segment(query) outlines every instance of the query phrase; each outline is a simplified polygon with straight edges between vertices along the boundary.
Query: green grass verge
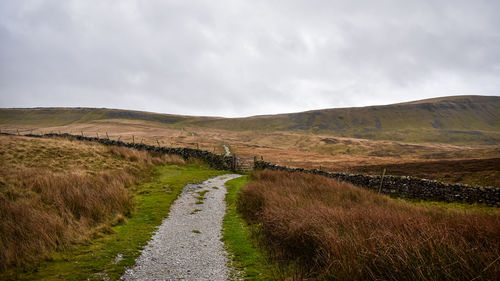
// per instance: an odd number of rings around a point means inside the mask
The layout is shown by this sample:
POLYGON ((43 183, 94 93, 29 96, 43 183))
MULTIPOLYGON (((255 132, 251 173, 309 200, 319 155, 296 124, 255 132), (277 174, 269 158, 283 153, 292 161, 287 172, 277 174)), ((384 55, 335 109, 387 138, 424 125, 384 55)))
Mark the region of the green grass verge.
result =
POLYGON ((232 258, 232 265, 234 269, 233 278, 241 277, 245 280, 273 280, 269 266, 264 255, 255 245, 254 241, 251 236, 251 230, 245 221, 241 217, 237 211, 236 206, 236 201, 240 190, 248 180, 248 176, 244 176, 226 182, 227 191, 226 198, 226 214, 223 221, 223 240, 229 253, 232 258))
POLYGON ((108 228, 107 234, 99 233, 100 237, 85 244, 76 245, 70 249, 55 254, 50 261, 44 262, 38 267, 36 272, 28 272, 9 277, 4 276, 0 279, 33 280, 118 280, 127 267, 133 266, 135 259, 140 255, 140 251, 150 239, 156 228, 168 214, 171 205, 181 192, 183 187, 189 183, 197 183, 227 172, 213 170, 209 168, 192 165, 185 166, 161 166, 156 168, 157 170, 151 182, 141 184, 133 188, 134 197, 136 201, 136 208, 132 216, 123 224, 108 228))
POLYGON ((478 203, 473 204, 457 202, 450 202, 432 201, 416 199, 406 198, 392 198, 395 200, 401 201, 405 201, 417 206, 420 206, 428 208, 440 208, 444 210, 450 211, 454 211, 473 212, 477 211, 489 213, 495 213, 500 211, 500 209, 495 207, 484 205, 486 204, 476 204, 478 203))

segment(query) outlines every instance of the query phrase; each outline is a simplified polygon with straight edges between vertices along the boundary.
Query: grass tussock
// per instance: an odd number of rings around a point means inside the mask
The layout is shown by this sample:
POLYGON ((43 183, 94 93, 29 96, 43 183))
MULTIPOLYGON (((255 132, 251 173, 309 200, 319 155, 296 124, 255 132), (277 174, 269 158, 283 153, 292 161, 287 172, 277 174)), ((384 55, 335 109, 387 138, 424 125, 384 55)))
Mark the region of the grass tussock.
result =
POLYGON ((181 165, 186 163, 183 158, 179 156, 175 155, 157 154, 153 154, 147 151, 143 151, 124 147, 112 146, 108 148, 112 154, 117 155, 126 159, 130 161, 149 164, 160 165, 170 164, 181 165))
POLYGON ((35 266, 44 259, 50 258, 53 251, 108 232, 110 225, 122 224, 131 213, 134 205, 131 192, 128 187, 148 178, 151 172, 152 165, 169 163, 182 164, 183 160, 177 157, 153 155, 146 152, 123 148, 107 147, 96 144, 59 139, 41 139, 0 136, 0 217, 0 272, 14 268, 27 269, 35 266))
POLYGON ((132 267, 144 247, 167 215, 172 204, 181 192, 186 184, 204 181, 212 177, 226 173, 225 171, 211 170, 208 166, 202 167, 187 165, 180 166, 176 165, 154 166, 154 172, 148 181, 140 183, 128 189, 133 191, 135 205, 133 215, 129 217, 125 217, 118 215, 108 224, 103 223, 94 228, 90 235, 91 243, 82 243, 54 254, 49 261, 41 263, 35 271, 21 272, 16 275, 0 274, 0 280, 110 280, 119 280, 126 269, 132 267), (172 189, 168 193, 165 189, 166 185, 172 189), (149 190, 143 194, 141 190, 149 190))
POLYGON ((272 259, 288 264, 284 278, 331 280, 497 280, 500 275, 500 212, 460 211, 434 207, 423 207, 396 200, 334 180, 318 176, 271 171, 263 171, 254 175, 253 181, 244 187, 238 202, 238 208, 244 218, 255 226, 259 243, 268 250, 272 259))
POLYGON ((2 236, 0 247, 0 265, 4 270, 8 267, 18 267, 26 263, 33 263, 49 255, 52 250, 68 245, 101 223, 108 222, 118 215, 129 215, 132 210, 132 200, 126 188, 134 181, 134 177, 125 171, 104 171, 92 177, 77 171, 64 174, 57 174, 44 169, 26 169, 10 175, 20 179, 21 186, 5 186, 0 195, 0 232, 2 236))

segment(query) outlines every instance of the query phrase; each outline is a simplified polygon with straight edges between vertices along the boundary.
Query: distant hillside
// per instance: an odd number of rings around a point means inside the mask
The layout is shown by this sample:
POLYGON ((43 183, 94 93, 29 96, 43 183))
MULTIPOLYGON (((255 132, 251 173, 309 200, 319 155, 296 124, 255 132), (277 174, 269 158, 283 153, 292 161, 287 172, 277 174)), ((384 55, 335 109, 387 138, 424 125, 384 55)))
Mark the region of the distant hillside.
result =
POLYGON ((391 105, 318 110, 296 113, 235 118, 196 117, 151 113, 147 112, 111 109, 81 108, 45 108, 23 109, 0 109, 0 124, 31 124, 57 126, 73 123, 86 123, 94 120, 111 119, 134 119, 150 121, 179 126, 190 126, 205 127, 234 130, 294 131, 308 133, 360 138, 383 140, 396 140, 410 142, 480 143, 487 144, 500 144, 500 97, 488 96, 455 96, 430 99, 391 105))
POLYGON ((209 120, 197 120, 197 125, 236 130, 270 130, 301 131, 321 134, 369 139, 394 140, 417 142, 481 143, 496 144, 500 143, 500 97, 486 96, 456 96, 424 100, 412 102, 381 106, 316 110, 298 113, 259 116, 244 118, 209 120))
POLYGON ((12 109, 0 109, 0 124, 19 124, 48 125, 52 126, 67 125, 73 123, 83 123, 96 120, 111 119, 127 119, 153 121, 168 124, 174 124, 188 119, 194 121, 198 117, 189 117, 178 115, 160 114, 147 112, 126 110, 99 108, 16 108, 12 109))

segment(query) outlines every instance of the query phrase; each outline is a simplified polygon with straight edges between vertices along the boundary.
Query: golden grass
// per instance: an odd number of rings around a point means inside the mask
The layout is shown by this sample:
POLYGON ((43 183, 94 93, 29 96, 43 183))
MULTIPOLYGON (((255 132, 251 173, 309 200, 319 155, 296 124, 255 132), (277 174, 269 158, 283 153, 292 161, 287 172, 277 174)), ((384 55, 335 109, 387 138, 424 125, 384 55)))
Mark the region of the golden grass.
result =
POLYGON ((295 264, 294 272, 289 272, 282 278, 330 280, 450 280, 497 280, 500 275, 500 211, 492 212, 448 210, 436 207, 421 207, 393 199, 334 180, 315 175, 267 171, 263 171, 254 175, 253 181, 243 188, 238 207, 248 221, 257 227, 259 243, 267 249, 274 260, 295 264))
POLYGON ((92 232, 109 230, 108 224, 117 223, 130 214, 133 208, 133 200, 127 187, 148 177, 152 164, 183 163, 182 158, 154 155, 126 148, 106 147, 102 145, 61 139, 38 139, 19 137, 0 136, 0 143, 0 221, 0 271, 8 268, 34 265, 42 259, 50 257, 52 251, 88 237, 92 232))
POLYGON ((141 151, 124 147, 112 146, 108 150, 113 154, 121 156, 123 158, 133 162, 139 162, 149 164, 159 165, 170 164, 179 165, 186 164, 182 157, 175 155, 160 154, 156 154, 145 151, 141 151))
POLYGON ((47 255, 55 248, 69 244, 73 240, 99 224, 108 221, 118 214, 129 214, 132 207, 132 201, 125 187, 132 183, 133 177, 125 171, 119 172, 102 172, 92 178, 77 172, 69 172, 65 174, 56 174, 44 169, 27 169, 18 171, 13 177, 26 178, 19 182, 22 186, 8 186, 0 195, 0 231, 2 235, 2 243, 0 247, 0 264, 5 270, 5 267, 19 266, 27 262, 36 262, 42 257, 47 255))
MULTIPOLYGON (((491 174, 491 168, 483 171, 476 171, 472 172, 462 169, 459 164, 447 166, 456 167, 448 178, 445 174, 428 173, 423 170, 415 170, 413 163, 425 163, 446 159, 460 162, 464 160, 496 158, 500 158, 500 145, 456 145, 437 143, 408 143, 393 141, 381 141, 292 132, 250 131, 234 131, 208 128, 192 127, 177 127, 158 123, 139 120, 109 119, 84 123, 76 123, 64 126, 58 126, 48 127, 28 125, 2 125, 2 131, 16 132, 18 127, 22 133, 40 133, 57 132, 77 134, 83 133, 87 136, 99 136, 104 137, 107 133, 110 138, 131 142, 133 135, 135 143, 142 142, 152 145, 198 148, 218 153, 224 153, 223 143, 230 145, 232 152, 240 157, 252 160, 254 155, 264 156, 264 160, 293 167, 311 168, 350 173, 366 170, 364 166, 388 166, 388 174, 392 174, 389 166, 410 164, 413 168, 406 171, 405 175, 416 176, 439 180, 444 180, 471 184, 490 185, 500 181, 500 174, 491 174), (483 180, 486 173, 490 179, 483 180)), ((370 171, 379 174, 384 168, 370 171)))

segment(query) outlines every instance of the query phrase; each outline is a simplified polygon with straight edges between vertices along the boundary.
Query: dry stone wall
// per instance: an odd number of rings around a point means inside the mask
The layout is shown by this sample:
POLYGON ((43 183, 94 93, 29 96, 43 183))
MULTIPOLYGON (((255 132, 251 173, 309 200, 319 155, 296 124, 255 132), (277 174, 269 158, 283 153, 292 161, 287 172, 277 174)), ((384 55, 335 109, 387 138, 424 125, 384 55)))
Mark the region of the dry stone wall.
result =
MULTIPOLYGON (((449 184, 431 180, 415 178, 407 176, 383 176, 385 177, 377 176, 356 174, 332 173, 315 169, 290 168, 263 161, 254 161, 254 169, 265 169, 316 174, 348 182, 360 187, 377 191, 394 196, 419 199, 452 202, 481 203, 491 206, 500 207, 500 188, 492 187, 472 186, 464 184, 449 184)), ((242 166, 235 155, 227 156, 193 148, 177 148, 154 146, 141 143, 131 143, 110 139, 67 134, 52 134, 37 135, 31 134, 23 135, 30 137, 65 137, 80 140, 97 142, 107 145, 121 146, 136 149, 181 156, 186 160, 191 158, 203 160, 215 169, 237 171, 242 166)), ((0 134, 9 135, 14 135, 3 132, 0 134)))
POLYGON ((232 164, 236 161, 233 156, 226 156, 198 149, 188 148, 177 148, 158 146, 149 145, 142 143, 132 143, 104 138, 90 137, 78 135, 49 133, 51 134, 38 135, 30 134, 23 135, 30 137, 62 137, 85 141, 97 142, 106 145, 110 145, 126 147, 135 149, 180 156, 185 160, 193 158, 194 159, 200 159, 209 164, 212 168, 220 170, 230 170, 235 171, 236 167, 232 164))
POLYGON ((381 193, 393 196, 419 199, 451 202, 482 203, 491 206, 500 207, 500 188, 492 187, 472 186, 464 184, 449 184, 431 180, 414 178, 407 176, 383 176, 385 177, 377 176, 356 174, 332 173, 315 169, 310 170, 299 168, 289 168, 263 161, 257 161, 255 164, 255 169, 265 169, 316 174, 351 183, 357 186, 376 191, 380 190, 381 193))

